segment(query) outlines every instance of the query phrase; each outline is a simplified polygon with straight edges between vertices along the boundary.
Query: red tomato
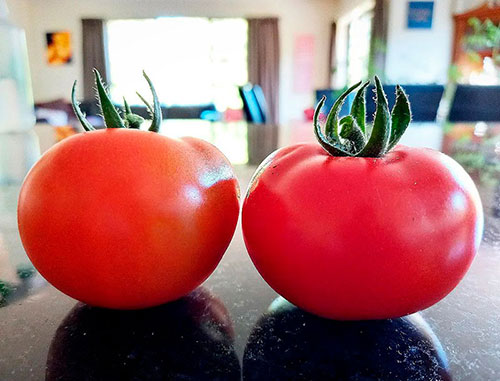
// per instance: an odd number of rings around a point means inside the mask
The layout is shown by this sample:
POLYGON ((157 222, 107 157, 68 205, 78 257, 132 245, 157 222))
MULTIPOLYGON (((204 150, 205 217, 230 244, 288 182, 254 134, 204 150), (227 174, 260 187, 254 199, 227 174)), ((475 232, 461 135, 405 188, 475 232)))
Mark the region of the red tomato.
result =
POLYGON ((123 309, 149 307, 179 298, 195 288, 212 273, 226 249, 234 232, 239 212, 238 185, 229 162, 217 149, 208 143, 194 138, 173 139, 151 132, 120 128, 113 128, 75 135, 57 144, 44 155, 28 174, 20 192, 18 208, 19 230, 24 247, 34 265, 46 279, 63 292, 86 303, 98 306, 123 309))
POLYGON ((317 144, 299 144, 278 150, 263 163, 252 180, 242 209, 242 225, 245 242, 252 260, 264 279, 281 295, 301 308, 324 317, 338 319, 376 319, 403 316, 431 306, 450 292, 462 278, 471 264, 481 239, 483 224, 481 201, 473 182, 460 165, 446 155, 433 150, 398 146, 392 151, 379 158, 361 157, 333 157, 317 144))

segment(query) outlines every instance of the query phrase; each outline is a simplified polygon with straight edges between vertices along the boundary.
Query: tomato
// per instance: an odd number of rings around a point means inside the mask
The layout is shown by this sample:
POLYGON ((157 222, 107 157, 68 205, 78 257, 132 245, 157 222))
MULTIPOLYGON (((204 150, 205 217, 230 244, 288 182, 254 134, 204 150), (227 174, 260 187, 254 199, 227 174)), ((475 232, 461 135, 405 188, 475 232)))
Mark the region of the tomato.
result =
POLYGON ((108 128, 78 134, 64 140, 48 150, 29 172, 21 188, 18 205, 18 226, 23 245, 33 264, 52 285, 72 297, 89 304, 108 308, 129 309, 148 307, 176 299, 188 293, 204 281, 216 267, 232 238, 239 213, 238 184, 229 162, 213 145, 195 138, 172 139, 153 132, 127 128, 108 128))
MULTIPOLYGON (((348 320, 392 318, 406 315, 431 306, 450 292, 460 281, 471 264, 480 243, 483 226, 483 216, 480 198, 473 182, 463 168, 451 158, 434 150, 401 146, 377 156, 357 156, 345 145, 345 151, 353 155, 334 156, 317 144, 298 144, 278 150, 263 162, 252 179, 242 210, 242 227, 246 246, 253 262, 264 279, 280 294, 292 303, 312 313, 328 318, 348 320)), ((383 135, 374 127, 372 134, 383 135)))

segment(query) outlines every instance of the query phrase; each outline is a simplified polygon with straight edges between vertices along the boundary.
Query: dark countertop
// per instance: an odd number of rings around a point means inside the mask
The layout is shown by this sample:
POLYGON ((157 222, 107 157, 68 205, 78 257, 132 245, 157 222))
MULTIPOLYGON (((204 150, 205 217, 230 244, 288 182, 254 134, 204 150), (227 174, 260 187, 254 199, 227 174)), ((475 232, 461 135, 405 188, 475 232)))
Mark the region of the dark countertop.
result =
MULTIPOLYGON (((452 293, 431 308, 406 318, 381 321, 353 322, 328 321, 305 313, 277 298, 276 294, 262 279, 253 266, 246 252, 239 225, 228 251, 213 275, 195 292, 176 302, 144 311, 112 311, 89 307, 78 303, 47 284, 31 267, 18 238, 15 210, 19 185, 0 186, 0 294, 4 295, 0 310, 0 380, 127 380, 165 379, 186 380, 240 380, 241 369, 247 380, 437 380, 500 380, 500 218, 497 175, 490 179, 481 178, 490 170, 482 166, 471 171, 479 186, 485 210, 486 230, 480 250, 466 277, 452 293)), ((236 170, 243 191, 255 167, 237 166, 236 170)), ((490 154, 490 147, 480 142, 473 151, 490 154)))

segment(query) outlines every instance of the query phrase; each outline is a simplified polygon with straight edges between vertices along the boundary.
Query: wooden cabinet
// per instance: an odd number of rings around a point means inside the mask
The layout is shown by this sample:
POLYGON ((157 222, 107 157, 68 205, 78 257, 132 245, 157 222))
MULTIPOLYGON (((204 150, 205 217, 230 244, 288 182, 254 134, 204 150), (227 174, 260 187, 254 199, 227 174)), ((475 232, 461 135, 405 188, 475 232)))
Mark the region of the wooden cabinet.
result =
MULTIPOLYGON (((469 58, 466 46, 464 42, 464 37, 469 33, 471 33, 472 29, 468 23, 469 19, 476 18, 483 22, 487 19, 489 19, 497 24, 500 22, 500 2, 496 1, 492 2, 490 1, 475 9, 454 16, 454 30, 453 53, 453 63, 458 66, 458 68, 462 74, 466 76, 473 71, 482 70, 482 62, 475 62, 469 58)), ((483 51, 476 52, 483 58, 492 55, 492 49, 486 49, 483 51)))

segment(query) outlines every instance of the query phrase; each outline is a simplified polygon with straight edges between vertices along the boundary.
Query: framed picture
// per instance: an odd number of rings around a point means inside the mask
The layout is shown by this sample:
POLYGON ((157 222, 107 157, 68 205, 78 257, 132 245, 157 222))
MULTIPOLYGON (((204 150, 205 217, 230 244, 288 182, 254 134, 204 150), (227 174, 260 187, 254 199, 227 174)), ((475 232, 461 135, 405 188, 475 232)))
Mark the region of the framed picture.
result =
POLYGON ((408 8, 407 27, 410 29, 432 29, 434 1, 408 1, 408 8))
POLYGON ((46 52, 47 62, 49 66, 55 66, 66 65, 72 62, 73 55, 71 35, 71 32, 67 31, 58 31, 46 33, 46 44, 47 42, 46 52))

